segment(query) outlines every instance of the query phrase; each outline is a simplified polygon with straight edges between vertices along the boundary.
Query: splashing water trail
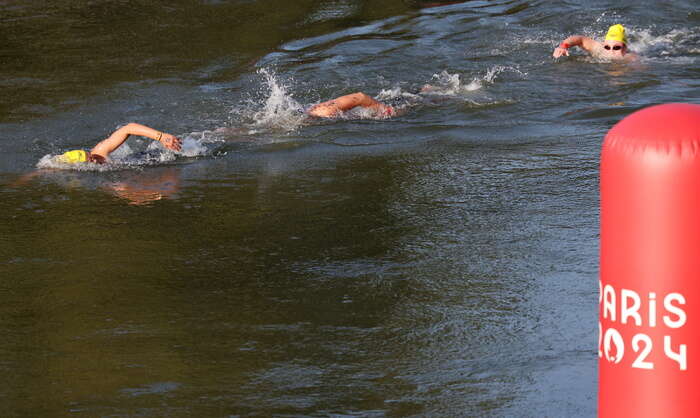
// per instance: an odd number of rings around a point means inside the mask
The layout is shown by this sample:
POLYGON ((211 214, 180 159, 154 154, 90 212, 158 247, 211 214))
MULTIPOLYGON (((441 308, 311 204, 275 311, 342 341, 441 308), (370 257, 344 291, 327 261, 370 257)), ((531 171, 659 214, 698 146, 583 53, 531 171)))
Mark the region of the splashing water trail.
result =
POLYGON ((428 85, 423 88, 422 92, 438 95, 462 95, 482 89, 488 85, 495 83, 497 76, 506 71, 514 72, 523 77, 527 75, 517 68, 513 67, 496 65, 488 69, 484 75, 475 77, 468 84, 463 84, 459 74, 451 74, 447 71, 443 71, 438 74, 434 74, 432 78, 432 84, 428 85))
POLYGON ((690 28, 674 29, 665 34, 655 35, 648 28, 642 28, 638 29, 633 29, 629 37, 629 46, 632 51, 648 58, 673 57, 684 57, 688 61, 695 61, 686 55, 692 54, 700 41, 700 29, 696 28, 690 28))

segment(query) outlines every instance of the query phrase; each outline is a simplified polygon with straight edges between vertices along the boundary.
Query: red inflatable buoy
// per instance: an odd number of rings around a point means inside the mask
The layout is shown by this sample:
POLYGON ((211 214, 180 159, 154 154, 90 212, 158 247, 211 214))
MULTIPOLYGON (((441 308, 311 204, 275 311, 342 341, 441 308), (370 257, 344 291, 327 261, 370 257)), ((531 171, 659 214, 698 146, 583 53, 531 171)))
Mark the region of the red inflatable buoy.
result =
POLYGON ((614 126, 605 137, 601 158, 601 222, 599 324, 599 388, 598 411, 600 417, 700 417, 700 394, 696 389, 700 379, 700 105, 682 104, 667 104, 650 107, 633 113, 614 126))

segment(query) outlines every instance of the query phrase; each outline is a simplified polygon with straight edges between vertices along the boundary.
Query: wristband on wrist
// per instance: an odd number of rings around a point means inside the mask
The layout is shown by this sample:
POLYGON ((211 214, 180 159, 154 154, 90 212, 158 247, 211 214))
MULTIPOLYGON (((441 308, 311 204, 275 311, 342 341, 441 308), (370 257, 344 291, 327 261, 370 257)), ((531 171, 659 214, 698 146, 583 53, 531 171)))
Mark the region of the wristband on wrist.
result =
POLYGON ((158 135, 157 136, 156 141, 160 141, 162 137, 163 133, 162 132, 158 132, 158 135))
POLYGON ((563 42, 558 46, 561 48, 565 49, 569 49, 570 47, 569 43, 563 42))

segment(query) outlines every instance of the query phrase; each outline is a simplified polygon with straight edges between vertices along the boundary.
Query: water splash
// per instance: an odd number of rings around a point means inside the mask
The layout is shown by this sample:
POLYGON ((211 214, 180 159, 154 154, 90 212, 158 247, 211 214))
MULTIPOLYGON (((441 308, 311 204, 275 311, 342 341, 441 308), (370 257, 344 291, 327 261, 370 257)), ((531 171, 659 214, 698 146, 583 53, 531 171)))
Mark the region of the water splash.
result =
MULTIPOLYGON (((206 131, 193 132, 186 135, 182 141, 182 150, 177 154, 186 157, 196 157, 210 155, 216 148, 215 144, 224 142, 219 131, 204 130, 206 131)), ((158 144, 154 143, 151 145, 158 146, 158 144)))
POLYGON ((667 57, 677 58, 682 57, 691 58, 687 56, 697 54, 697 46, 700 41, 700 28, 688 28, 674 29, 665 34, 655 35, 650 30, 645 28, 635 29, 628 35, 630 49, 644 57, 655 58, 669 58, 667 57))
POLYGON ((395 87, 383 90, 377 95, 377 99, 383 102, 392 104, 400 113, 408 108, 422 104, 431 104, 441 103, 442 99, 435 102, 434 97, 452 98, 457 99, 478 107, 513 103, 513 100, 495 100, 488 97, 485 91, 488 86, 495 83, 499 75, 505 72, 513 72, 523 77, 527 76, 516 67, 504 66, 493 66, 484 73, 475 77, 469 82, 463 82, 461 74, 452 74, 447 71, 443 71, 432 76, 430 83, 426 84, 416 92, 406 91, 400 87, 395 87))
MULTIPOLYGON (((417 105, 421 103, 424 99, 418 94, 406 91, 405 91, 400 87, 393 87, 393 88, 381 90, 376 99, 381 102, 391 104, 392 106, 398 114, 402 114, 409 108, 417 105)), ((366 118, 377 119, 384 119, 389 118, 389 116, 383 115, 377 115, 376 112, 371 112, 366 110, 366 115, 361 115, 366 118)))
POLYGON ((264 103, 262 109, 253 112, 251 116, 255 130, 265 129, 270 129, 288 131, 292 131, 301 126, 306 118, 303 105, 296 101, 288 91, 289 86, 278 79, 274 72, 263 67, 256 72, 263 77, 264 85, 268 93, 264 103))
POLYGON ((413 99, 417 100, 421 97, 417 94, 405 91, 400 87, 393 87, 389 89, 383 89, 375 98, 380 101, 387 102, 398 99, 402 98, 407 99, 413 99))
MULTIPOLYGON (((250 100, 245 104, 234 107, 231 111, 231 124, 247 126, 247 135, 253 135, 267 132, 282 133, 292 132, 303 126, 307 125, 316 119, 309 117, 305 110, 312 105, 299 103, 290 93, 291 85, 282 81, 275 72, 267 68, 261 68, 256 72, 263 77, 262 92, 264 99, 250 100)), ((355 119, 386 119, 388 115, 380 115, 372 109, 358 107, 333 117, 332 119, 350 120, 355 119)), ((384 99, 392 94, 384 91, 384 99)))
POLYGON ((448 95, 455 96, 464 95, 484 88, 489 85, 494 84, 498 76, 502 73, 508 71, 514 72, 521 76, 527 76, 516 67, 496 65, 488 69, 484 75, 475 77, 469 83, 463 83, 459 74, 451 74, 446 71, 433 75, 431 83, 423 87, 422 93, 437 95, 448 95))
MULTIPOLYGON (((232 123, 248 127, 247 134, 252 135, 271 131, 280 132, 292 132, 311 121, 305 111, 306 106, 296 101, 289 92, 291 86, 280 79, 275 72, 267 68, 261 68, 257 72, 263 79, 262 89, 264 99, 256 101, 252 100, 231 110, 232 123)), ((514 66, 505 66, 497 65, 488 69, 468 82, 463 81, 460 74, 452 74, 446 71, 433 75, 431 82, 419 91, 407 91, 400 87, 393 87, 381 90, 375 98, 384 103, 391 104, 400 114, 407 109, 423 102, 423 95, 452 96, 461 97, 468 101, 474 101, 473 93, 495 83, 499 75, 505 72, 513 72, 523 77, 527 75, 514 66)), ((338 115, 335 119, 347 120, 360 119, 372 119, 377 120, 386 119, 391 116, 380 114, 371 109, 358 107, 338 115)), ((472 103, 476 105, 494 104, 493 100, 487 100, 487 103, 472 103)))

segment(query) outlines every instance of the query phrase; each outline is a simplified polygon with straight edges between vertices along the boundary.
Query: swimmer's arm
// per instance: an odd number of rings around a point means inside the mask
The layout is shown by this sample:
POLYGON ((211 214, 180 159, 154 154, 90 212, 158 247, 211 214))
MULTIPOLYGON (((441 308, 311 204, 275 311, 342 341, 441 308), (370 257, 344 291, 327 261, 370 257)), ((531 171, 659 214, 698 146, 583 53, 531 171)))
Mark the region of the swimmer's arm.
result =
POLYGON ((569 56, 568 48, 575 46, 578 46, 590 53, 591 53, 595 50, 600 46, 599 42, 587 37, 579 35, 572 35, 562 41, 562 43, 554 49, 553 57, 558 58, 564 55, 569 56))
POLYGON ((105 158, 125 142, 129 136, 134 135, 142 136, 150 138, 154 140, 159 140, 167 148, 178 151, 182 148, 180 139, 170 134, 160 132, 147 126, 134 123, 130 123, 114 131, 108 138, 100 142, 91 150, 91 154, 99 155, 105 158))
POLYGON ((312 107, 308 112, 311 116, 322 117, 330 117, 335 116, 339 113, 352 109, 358 106, 374 109, 378 111, 388 111, 390 107, 374 99, 365 93, 358 92, 348 95, 342 96, 332 100, 318 104, 312 107))

